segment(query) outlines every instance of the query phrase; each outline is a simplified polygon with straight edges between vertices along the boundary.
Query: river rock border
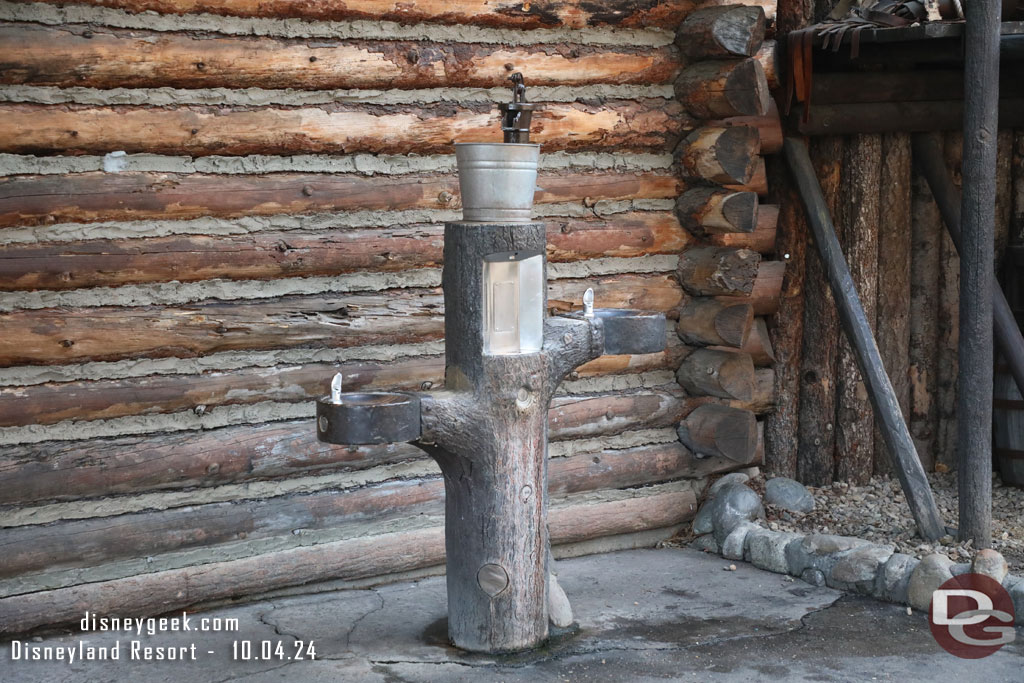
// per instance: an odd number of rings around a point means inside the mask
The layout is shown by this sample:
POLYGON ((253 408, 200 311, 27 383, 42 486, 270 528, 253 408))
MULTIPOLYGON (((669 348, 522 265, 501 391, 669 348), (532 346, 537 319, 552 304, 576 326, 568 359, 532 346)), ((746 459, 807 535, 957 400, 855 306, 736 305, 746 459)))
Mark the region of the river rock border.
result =
POLYGON ((765 512, 759 495, 744 483, 746 475, 726 475, 713 484, 693 523, 693 531, 697 536, 690 547, 721 555, 728 560, 744 560, 763 570, 794 576, 816 586, 825 586, 927 611, 934 590, 954 576, 972 571, 986 575, 1001 583, 1007 589, 1014 603, 1017 624, 1024 624, 1024 578, 1009 574, 1007 564, 1001 554, 993 550, 980 550, 970 563, 955 564, 943 554, 934 553, 922 559, 896 552, 894 546, 875 544, 859 538, 826 534, 804 534, 771 530, 761 525, 765 512))

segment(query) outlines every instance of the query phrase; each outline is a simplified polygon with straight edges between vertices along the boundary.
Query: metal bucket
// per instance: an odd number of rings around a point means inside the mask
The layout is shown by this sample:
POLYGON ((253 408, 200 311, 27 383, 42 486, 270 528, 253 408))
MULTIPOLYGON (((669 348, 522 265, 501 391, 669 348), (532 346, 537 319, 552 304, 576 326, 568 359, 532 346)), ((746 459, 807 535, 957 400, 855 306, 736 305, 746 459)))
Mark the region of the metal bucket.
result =
POLYGON ((540 149, 540 144, 490 143, 455 143, 464 221, 499 223, 511 222, 527 222, 531 221, 540 149))

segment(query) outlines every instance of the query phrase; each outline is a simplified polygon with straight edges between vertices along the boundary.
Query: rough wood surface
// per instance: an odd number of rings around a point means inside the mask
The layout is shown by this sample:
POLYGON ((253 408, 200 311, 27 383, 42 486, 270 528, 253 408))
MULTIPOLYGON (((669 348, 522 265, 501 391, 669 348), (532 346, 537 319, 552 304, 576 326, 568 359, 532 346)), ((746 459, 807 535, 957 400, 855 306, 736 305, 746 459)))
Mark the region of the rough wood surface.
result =
MULTIPOLYGON (((296 108, 271 107, 250 109, 188 106, 169 108, 133 107, 67 107, 62 105, 0 104, 0 150, 19 154, 70 153, 104 154, 112 150, 140 153, 198 156, 264 154, 270 155, 371 153, 378 154, 419 154, 450 153, 453 142, 471 142, 495 140, 497 118, 490 103, 475 106, 430 105, 418 106, 403 105, 387 106, 334 104, 329 106, 296 108)), ((533 116, 532 142, 543 143, 546 151, 605 148, 672 149, 684 130, 694 127, 683 118, 678 104, 665 100, 648 99, 636 101, 609 101, 596 105, 577 103, 548 103, 533 116)))
POLYGON ((756 379, 754 365, 749 355, 740 352, 736 353, 706 349, 697 349, 683 360, 676 374, 677 381, 691 395, 697 396, 706 395, 721 398, 748 401, 753 398, 756 379))
MULTIPOLYGON (((849 139, 844 156, 844 176, 841 188, 840 216, 843 223, 843 246, 857 292, 872 332, 876 329, 878 278, 879 183, 881 178, 881 135, 861 135, 849 139)), ((873 474, 874 452, 874 421, 865 381, 858 366, 856 355, 848 339, 844 337, 840 340, 838 360, 837 385, 838 397, 836 435, 836 476, 838 480, 859 484, 866 483, 873 474)))
POLYGON ((1014 131, 1014 142, 1012 162, 1013 200, 1013 205, 1011 213, 1011 243, 1018 244, 1024 241, 1024 131, 1014 131))
MULTIPOLYGON (((821 257, 815 249, 806 256, 805 294, 803 326, 804 334, 801 354, 797 473, 800 481, 815 486, 831 485, 835 475, 836 454, 837 359, 839 339, 842 334, 835 302, 821 257)), ((811 156, 829 212, 836 218, 835 227, 841 238, 847 226, 838 220, 843 179, 843 138, 825 137, 812 141, 811 156)))
POLYGON ((696 178, 715 183, 724 184, 744 185, 750 183, 754 178, 760 148, 759 135, 756 129, 745 127, 712 127, 700 128, 687 136, 680 145, 678 154, 682 173, 685 178, 696 178))
MULTIPOLYGON (((0 290, 59 289, 171 281, 185 282, 212 279, 260 279, 335 275, 353 272, 390 272, 425 267, 440 268, 443 243, 442 228, 435 223, 403 226, 318 232, 288 231, 229 236, 188 235, 158 238, 119 240, 92 240, 8 246, 0 253, 0 290)), ((677 253, 692 240, 673 215, 665 212, 631 212, 600 218, 547 220, 548 261, 565 262, 604 257, 637 257, 652 254, 677 253)))
MULTIPOLYGON (((291 296, 247 302, 206 302, 183 306, 98 307, 28 310, 0 314, 0 324, 7 332, 0 337, 0 365, 64 363, 137 357, 192 357, 221 351, 290 348, 313 346, 340 348, 368 344, 399 344, 437 340, 443 337, 443 303, 436 289, 403 289, 370 294, 291 296)), ((586 288, 593 287, 602 306, 617 308, 643 307, 649 310, 669 311, 677 307, 683 294, 673 275, 636 275, 626 274, 583 280, 553 280, 549 285, 549 295, 556 300, 579 301, 586 288)))
MULTIPOLYGON (((911 296, 912 242, 911 207, 911 152, 909 134, 885 134, 882 139, 882 162, 880 180, 877 287, 877 340, 882 359, 893 386, 905 420, 910 419, 910 372, 909 363, 911 296)), ((882 433, 876 427, 875 440, 875 472, 891 472, 892 468, 882 433)))
POLYGON ((695 119, 718 119, 736 116, 762 116, 768 113, 770 93, 763 67, 757 59, 696 62, 681 72, 675 83, 676 96, 695 119))
POLYGON ((404 23, 435 22, 529 29, 558 27, 581 28, 591 26, 650 27, 675 28, 694 4, 689 0, 642 0, 638 2, 625 2, 621 0, 601 0, 591 1, 573 0, 554 2, 543 0, 524 4, 521 0, 471 0, 453 3, 442 0, 418 0, 414 3, 391 0, 329 0, 313 3, 297 3, 290 0, 157 0, 44 0, 60 4, 83 5, 121 9, 133 13, 149 11, 170 14, 208 13, 218 15, 260 18, 272 17, 332 21, 363 20, 383 20, 404 23))
POLYGON ((686 251, 680 256, 677 274, 684 289, 690 294, 707 296, 722 295, 727 296, 739 294, 751 295, 761 259, 760 254, 751 250, 714 247, 696 247, 686 251))
POLYGON ((721 233, 707 236, 706 243, 715 246, 751 249, 764 255, 775 253, 780 213, 778 205, 772 205, 760 204, 758 208, 757 223, 752 233, 721 233))
POLYGON ((780 113, 774 100, 770 100, 767 113, 762 116, 737 116, 715 121, 713 125, 730 126, 741 126, 754 128, 758 131, 760 143, 760 154, 773 154, 778 152, 782 149, 783 137, 783 132, 780 113))
POLYGON ((697 297, 686 300, 679 310, 676 328, 679 338, 686 343, 702 345, 721 345, 741 347, 747 342, 753 322, 753 307, 749 304, 724 304, 713 299, 697 297))
POLYGON ((909 425, 919 456, 926 471, 932 471, 935 463, 937 428, 937 383, 939 371, 937 350, 938 332, 940 253, 945 230, 927 182, 920 173, 915 172, 912 177, 911 216, 911 236, 912 240, 909 360, 911 411, 909 425))
POLYGON ((768 195, 767 174, 767 167, 765 157, 759 156, 753 160, 753 169, 751 177, 749 181, 745 183, 724 182, 723 187, 735 191, 752 191, 759 195, 759 197, 764 198, 768 195))
POLYGON ((690 59, 752 57, 758 52, 764 39, 765 29, 765 12, 760 6, 721 5, 701 8, 689 14, 677 30, 676 44, 684 55, 690 59))
POLYGON ((744 344, 738 347, 712 345, 707 347, 714 350, 739 351, 750 356, 756 367, 771 367, 775 365, 776 359, 765 317, 757 317, 752 320, 750 331, 744 344))
MULTIPOLYGON (((5 448, 5 460, 0 465, 0 505, 40 503, 52 500, 71 500, 98 496, 221 485, 363 469, 424 457, 422 451, 408 444, 338 447, 318 441, 308 419, 260 425, 245 425, 204 431, 77 441, 50 442, 5 448)), ((645 391, 638 393, 556 397, 548 413, 549 433, 552 441, 610 436, 626 431, 669 427, 677 423, 688 405, 678 394, 664 391, 645 391)))
MULTIPOLYGON (((943 230, 940 241, 939 262, 938 341, 937 348, 938 366, 937 389, 937 430, 935 462, 949 469, 955 468, 956 461, 958 411, 956 407, 958 388, 959 360, 958 353, 960 329, 960 262, 956 248, 947 230, 943 230)), ((962 183, 961 166, 962 135, 958 133, 948 133, 945 137, 946 166, 953 171, 954 183, 958 186, 962 183)))
MULTIPOLYGON (((440 476, 424 478, 393 480, 344 491, 333 490, 307 494, 199 505, 118 515, 115 519, 104 517, 69 520, 46 526, 30 525, 6 529, 3 544, 6 560, 0 574, 4 578, 52 568, 86 567, 121 559, 142 557, 235 541, 241 532, 250 540, 289 535, 295 527, 312 531, 330 529, 343 534, 346 527, 422 515, 441 516, 445 487, 440 476)), ((547 487, 552 497, 603 489, 618 489, 664 481, 704 472, 715 465, 705 465, 679 444, 667 444, 623 450, 604 450, 551 459, 547 487)), ((708 453, 712 455, 740 454, 739 445, 725 432, 718 435, 725 453, 708 453)), ((757 431, 751 425, 748 461, 752 458, 757 431)))
POLYGON ((716 188, 698 187, 689 190, 678 198, 676 204, 676 213, 683 227, 696 233, 715 234, 738 232, 750 233, 754 231, 758 220, 758 195, 752 192, 733 192, 716 188))
MULTIPOLYGON (((209 601, 247 595, 326 580, 363 578, 437 565, 445 560, 443 533, 440 527, 322 544, 240 559, 131 577, 0 599, 0 630, 11 635, 44 625, 77 622, 85 609, 101 613, 141 616, 159 614, 209 601)), ((691 491, 674 492, 592 504, 579 504, 553 510, 549 521, 552 543, 559 544, 589 538, 667 527, 691 519, 696 511, 696 495, 691 491)))
POLYGON ((562 44, 553 49, 546 46, 517 47, 418 41, 323 40, 312 42, 256 37, 237 37, 161 32, 129 31, 78 25, 53 26, 13 23, 0 26, 0 63, 5 64, 0 83, 74 87, 109 88, 124 87, 350 89, 397 89, 475 87, 505 87, 509 71, 524 71, 531 85, 644 84, 671 82, 680 66, 672 48, 624 48, 562 44))
POLYGON ((785 275, 788 270, 786 261, 761 261, 749 295, 724 296, 716 296, 716 300, 725 303, 749 303, 753 306, 755 315, 774 315, 779 309, 781 294, 785 275))
MULTIPOLYGON (((126 172, 117 174, 87 173, 59 176, 16 176, 0 178, 0 228, 21 225, 45 225, 58 222, 84 222, 151 219, 178 220, 207 216, 228 217, 353 210, 394 210, 419 208, 458 209, 459 187, 455 175, 427 176, 367 177, 350 175, 281 173, 239 176, 196 174, 140 173, 126 172)), ((672 176, 653 173, 628 174, 541 173, 535 203, 658 198, 675 198, 684 189, 680 181, 672 176)))
POLYGON ((720 404, 710 403, 693 410, 679 426, 677 433, 682 443, 700 455, 725 457, 739 464, 748 464, 756 458, 758 435, 756 416, 751 412, 720 404))

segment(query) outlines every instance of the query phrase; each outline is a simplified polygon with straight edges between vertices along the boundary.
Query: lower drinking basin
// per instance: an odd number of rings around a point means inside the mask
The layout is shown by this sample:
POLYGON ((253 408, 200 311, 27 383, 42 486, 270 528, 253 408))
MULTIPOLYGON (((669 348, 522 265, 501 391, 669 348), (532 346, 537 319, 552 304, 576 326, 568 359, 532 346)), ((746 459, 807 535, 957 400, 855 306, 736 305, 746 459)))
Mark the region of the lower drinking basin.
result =
POLYGON ((337 403, 328 396, 317 401, 317 434, 320 441, 336 444, 351 445, 388 443, 413 441, 420 436, 420 404, 417 396, 395 392, 344 392, 337 403))
MULTIPOLYGON (((593 317, 602 321, 604 330, 605 346, 604 352, 609 355, 654 353, 663 351, 666 343, 666 319, 663 313, 628 309, 593 309, 593 317)), ((583 318, 583 311, 571 313, 570 317, 583 318)))

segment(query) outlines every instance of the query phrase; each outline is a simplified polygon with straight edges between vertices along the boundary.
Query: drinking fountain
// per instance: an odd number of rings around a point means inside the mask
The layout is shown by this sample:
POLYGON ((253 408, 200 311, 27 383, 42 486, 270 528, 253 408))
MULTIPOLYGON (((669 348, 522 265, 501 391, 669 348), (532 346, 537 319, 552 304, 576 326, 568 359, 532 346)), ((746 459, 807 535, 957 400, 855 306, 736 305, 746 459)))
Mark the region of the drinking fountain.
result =
POLYGON ((537 105, 528 102, 521 74, 512 74, 513 101, 500 105, 504 143, 456 143, 456 153, 464 220, 445 224, 442 282, 445 311, 445 389, 431 392, 343 392, 341 375, 335 376, 330 394, 317 402, 317 431, 319 440, 343 445, 411 442, 436 459, 445 481, 445 527, 449 636, 453 645, 468 651, 499 654, 539 647, 548 637, 548 574, 547 485, 548 407, 557 387, 571 370, 605 353, 623 354, 652 353, 665 349, 667 323, 661 313, 615 309, 595 309, 593 289, 585 292, 582 311, 547 317, 546 226, 531 220, 540 146, 529 142, 529 120, 537 105))

